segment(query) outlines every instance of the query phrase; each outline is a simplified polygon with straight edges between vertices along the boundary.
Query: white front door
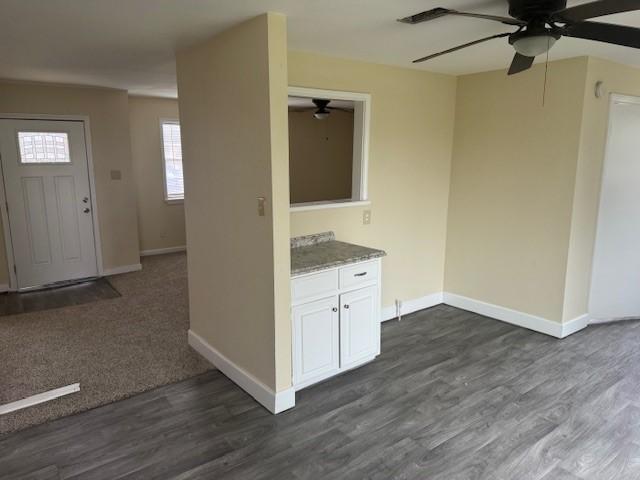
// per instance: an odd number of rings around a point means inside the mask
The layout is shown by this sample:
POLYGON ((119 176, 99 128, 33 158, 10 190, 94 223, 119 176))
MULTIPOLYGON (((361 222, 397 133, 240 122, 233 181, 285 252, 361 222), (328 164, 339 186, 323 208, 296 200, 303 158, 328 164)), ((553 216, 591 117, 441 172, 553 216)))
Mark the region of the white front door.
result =
POLYGON ((640 236, 640 165, 639 157, 640 147, 640 98, 621 98, 613 97, 610 108, 610 120, 603 172, 597 230, 593 261, 591 291, 589 305, 589 315, 596 320, 610 320, 640 317, 640 249, 638 243, 640 236))
POLYGON ((78 121, 34 120, 5 120, 0 120, 0 150, 10 229, 18 285, 20 289, 45 285, 57 282, 98 276, 87 155, 83 123, 78 121))

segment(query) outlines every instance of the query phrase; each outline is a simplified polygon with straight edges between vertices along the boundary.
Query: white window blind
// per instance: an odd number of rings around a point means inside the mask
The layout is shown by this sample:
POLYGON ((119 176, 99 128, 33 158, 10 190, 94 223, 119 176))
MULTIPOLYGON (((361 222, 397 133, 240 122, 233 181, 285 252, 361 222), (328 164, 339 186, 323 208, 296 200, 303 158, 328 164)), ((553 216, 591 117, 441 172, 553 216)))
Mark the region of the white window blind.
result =
POLYGON ((180 126, 177 122, 162 122, 162 127, 163 157, 165 172, 165 191, 167 200, 175 200, 184 198, 184 186, 180 126))

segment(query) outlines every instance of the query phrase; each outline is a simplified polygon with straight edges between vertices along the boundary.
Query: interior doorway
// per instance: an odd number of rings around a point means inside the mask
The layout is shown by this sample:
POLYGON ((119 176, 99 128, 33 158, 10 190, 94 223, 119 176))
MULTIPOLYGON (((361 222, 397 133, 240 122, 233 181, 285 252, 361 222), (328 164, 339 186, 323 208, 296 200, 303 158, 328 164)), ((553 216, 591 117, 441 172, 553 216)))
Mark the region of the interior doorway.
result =
POLYGON ((640 249, 637 242, 640 237, 640 158, 640 98, 617 95, 611 97, 608 139, 605 154, 596 240, 595 245, 589 306, 589 314, 594 320, 604 321, 631 318, 640 318, 640 249))
POLYGON ((8 264, 17 289, 21 290, 98 276, 98 267, 92 196, 84 122, 67 120, 0 119, 0 148, 5 198, 4 226, 10 235, 6 235, 8 264))

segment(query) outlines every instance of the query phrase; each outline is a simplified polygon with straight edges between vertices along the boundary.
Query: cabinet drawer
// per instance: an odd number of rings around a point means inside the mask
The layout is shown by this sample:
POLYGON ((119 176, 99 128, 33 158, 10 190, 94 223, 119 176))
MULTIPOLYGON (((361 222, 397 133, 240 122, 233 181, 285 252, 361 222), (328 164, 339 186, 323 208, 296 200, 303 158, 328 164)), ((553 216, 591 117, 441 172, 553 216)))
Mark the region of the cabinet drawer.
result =
POLYGON ((336 269, 312 274, 292 279, 291 284, 291 293, 292 301, 298 301, 302 299, 320 296, 326 294, 334 294, 338 288, 338 273, 336 269))
POLYGON ((339 284, 341 289, 343 289, 363 284, 368 284, 372 282, 376 282, 378 278, 379 263, 376 259, 376 261, 358 264, 341 268, 339 272, 339 284))

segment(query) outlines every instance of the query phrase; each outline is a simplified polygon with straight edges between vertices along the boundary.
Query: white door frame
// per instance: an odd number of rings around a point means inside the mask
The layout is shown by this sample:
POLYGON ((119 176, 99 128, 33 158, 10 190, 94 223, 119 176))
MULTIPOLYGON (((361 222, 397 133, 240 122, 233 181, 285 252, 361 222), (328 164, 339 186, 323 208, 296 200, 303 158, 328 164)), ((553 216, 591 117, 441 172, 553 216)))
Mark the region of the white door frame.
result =
MULTIPOLYGON (((98 219, 98 207, 96 195, 95 179, 91 139, 90 118, 86 115, 68 115, 34 114, 0 113, 0 119, 17 120, 43 120, 76 121, 83 123, 88 169, 90 194, 92 205, 92 216, 98 273, 100 277, 104 276, 104 271, 100 230, 98 219)), ((0 164, 0 172, 2 176, 0 183, 0 212, 6 249, 7 265, 9 276, 9 291, 18 291, 18 285, 15 271, 13 267, 15 262, 7 206, 7 200, 5 188, 4 175, 0 164)))
POLYGON ((603 159, 600 171, 600 180, 598 198, 598 207, 596 219, 596 230, 594 238, 592 261, 587 309, 591 319, 591 323, 599 323, 607 321, 624 320, 619 318, 599 319, 593 319, 591 316, 592 310, 591 306, 594 284, 593 280, 594 272, 594 267, 597 254, 597 249, 599 238, 599 223, 602 216, 602 192, 609 161, 609 154, 613 121, 613 106, 618 102, 635 104, 640 105, 640 96, 611 92, 608 99, 607 111, 606 128, 607 128, 603 153, 603 159))

